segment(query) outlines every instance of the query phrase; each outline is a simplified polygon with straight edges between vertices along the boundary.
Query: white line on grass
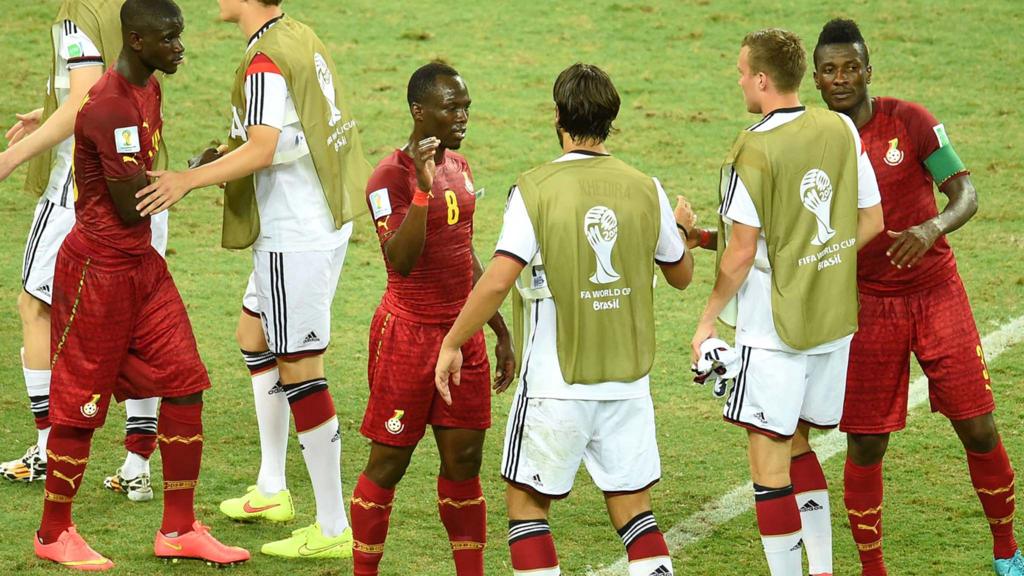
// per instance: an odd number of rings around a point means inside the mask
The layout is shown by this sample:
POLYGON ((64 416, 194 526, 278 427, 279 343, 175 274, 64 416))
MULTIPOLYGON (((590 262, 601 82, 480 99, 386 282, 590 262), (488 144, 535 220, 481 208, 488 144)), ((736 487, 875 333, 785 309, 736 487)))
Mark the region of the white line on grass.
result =
MULTIPOLYGON (((714 530, 749 510, 753 503, 751 482, 747 482, 734 488, 716 501, 710 503, 666 532, 665 539, 671 552, 709 537, 714 530)), ((982 343, 988 362, 992 362, 1008 348, 1024 340, 1024 315, 1013 320, 996 331, 983 338, 982 343)), ((845 449, 845 435, 836 429, 813 439, 814 450, 822 463, 845 449)), ((920 376, 911 383, 909 393, 909 406, 911 410, 928 400, 927 378, 920 376)), ((609 566, 589 572, 591 576, 624 575, 629 570, 626 556, 609 566)))

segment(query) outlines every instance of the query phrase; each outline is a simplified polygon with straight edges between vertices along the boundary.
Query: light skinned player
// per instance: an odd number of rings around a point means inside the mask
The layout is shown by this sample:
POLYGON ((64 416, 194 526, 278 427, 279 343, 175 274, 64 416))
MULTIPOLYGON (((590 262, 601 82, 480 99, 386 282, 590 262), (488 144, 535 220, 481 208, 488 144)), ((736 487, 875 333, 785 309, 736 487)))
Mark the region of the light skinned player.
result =
POLYGON ((511 563, 514 575, 555 576, 562 572, 548 521, 551 503, 569 494, 581 461, 604 494, 609 517, 627 552, 630 576, 673 575, 670 554, 651 508, 650 487, 661 478, 649 379, 654 353, 653 281, 656 265, 671 286, 683 290, 692 279, 693 259, 684 246, 661 184, 611 155, 605 144, 621 102, 610 77, 596 66, 576 63, 563 71, 554 83, 555 123, 563 155, 522 175, 511 190, 495 255, 442 344, 435 369, 436 386, 445 402, 453 406, 465 401, 462 381, 468 368, 461 348, 490 320, 514 285, 515 333, 521 356, 520 380, 507 426, 502 466, 508 513, 511 563))
POLYGON ((352 230, 351 220, 364 210, 364 190, 370 167, 363 157, 356 123, 342 93, 341 82, 327 49, 310 28, 282 13, 279 0, 220 0, 220 20, 235 23, 248 41, 232 93, 231 131, 226 153, 207 155, 211 162, 185 172, 154 172, 157 181, 139 193, 141 214, 160 213, 193 189, 226 182, 222 245, 236 250, 252 246, 254 267, 243 301, 237 334, 245 361, 251 372, 260 436, 262 460, 257 484, 240 497, 221 502, 221 511, 235 519, 290 520, 294 515, 291 496, 285 483, 284 466, 290 412, 294 421, 316 502, 316 522, 260 549, 265 554, 288 558, 335 558, 351 556, 351 530, 345 514, 340 473, 341 444, 337 417, 324 369, 324 355, 331 338, 331 304, 338 284, 352 230))
MULTIPOLYGON (((0 475, 11 481, 28 482, 45 479, 47 458, 46 449, 50 426, 49 414, 50 362, 50 310, 55 261, 58 249, 75 222, 75 196, 72 176, 73 132, 77 110, 88 91, 100 77, 109 63, 116 59, 122 45, 118 10, 124 0, 63 0, 50 30, 53 57, 43 106, 29 113, 16 115, 17 121, 5 134, 9 147, 0 153, 0 183, 22 164, 28 164, 27 190, 41 197, 36 207, 23 258, 22 290, 18 298, 18 308, 22 321, 23 346, 21 355, 25 385, 37 432, 37 440, 20 458, 0 463, 0 475)), ((124 465, 104 481, 106 488, 126 494, 131 501, 152 500, 153 494, 150 484, 149 459, 156 446, 157 398, 125 401, 127 416, 125 446, 128 452, 124 465)), ((153 247, 163 255, 167 240, 167 215, 153 219, 153 247)))
POLYGON ((194 516, 194 499, 205 438, 202 423, 202 392, 210 386, 183 303, 162 257, 151 246, 151 224, 135 210, 135 193, 149 183, 146 174, 162 148, 161 86, 153 76, 156 70, 173 75, 184 58, 181 36, 185 24, 179 8, 170 0, 126 0, 120 11, 123 46, 117 61, 90 90, 76 118, 74 155, 77 221, 59 250, 55 269, 52 336, 53 357, 52 432, 47 450, 49 459, 41 523, 33 541, 36 556, 76 570, 98 571, 114 567, 111 561, 90 548, 74 526, 70 510, 88 463, 93 432, 103 424, 111 398, 162 397, 157 428, 163 467, 164 515, 153 545, 156 557, 196 559, 223 566, 248 561, 248 551, 220 544, 194 516))
POLYGON ((910 353, 914 354, 928 379, 931 408, 947 417, 965 448, 969 475, 992 532, 994 572, 1000 576, 1024 576, 1024 561, 1014 536, 1014 471, 995 424, 993 390, 970 305, 947 236, 967 223, 977 210, 977 194, 967 169, 956 153, 942 123, 920 105, 888 97, 870 97, 869 88, 873 73, 867 45, 855 21, 835 18, 823 27, 814 51, 815 84, 829 108, 849 116, 857 126, 877 174, 888 231, 862 249, 858 263, 858 285, 860 293, 859 330, 852 343, 844 412, 840 428, 847 433, 848 450, 844 476, 844 496, 853 537, 857 544, 864 576, 886 576, 882 544, 883 485, 882 463, 891 433, 905 428, 909 383, 910 353), (950 200, 940 213, 935 202, 935 187, 950 200))
POLYGON ((803 108, 797 93, 807 65, 805 51, 797 35, 777 28, 749 33, 742 42, 736 67, 747 110, 763 117, 739 135, 723 166, 723 192, 718 246, 721 256, 715 284, 691 342, 693 360, 698 359, 701 342, 716 335, 715 322, 735 297, 738 307, 736 342, 743 364, 724 409, 725 420, 747 429, 757 520, 771 576, 801 576, 802 548, 806 547, 810 573, 818 576, 832 573, 832 545, 827 483, 808 441, 811 428, 835 428, 841 416, 850 338, 857 327, 856 252, 883 229, 883 217, 874 174, 850 119, 832 112, 803 108))

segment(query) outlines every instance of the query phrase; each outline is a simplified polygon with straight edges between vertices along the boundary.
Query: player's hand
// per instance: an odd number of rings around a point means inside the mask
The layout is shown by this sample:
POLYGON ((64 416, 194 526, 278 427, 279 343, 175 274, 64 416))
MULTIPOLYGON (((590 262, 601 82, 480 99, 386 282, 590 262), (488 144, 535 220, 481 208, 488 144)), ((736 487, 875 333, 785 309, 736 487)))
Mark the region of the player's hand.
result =
POLYGON ((709 322, 701 321, 698 325, 691 341, 691 363, 696 364, 700 358, 700 345, 706 340, 717 336, 714 326, 714 319, 709 322))
POLYGON ((451 391, 449 387, 449 382, 457 387, 460 383, 460 375, 463 359, 460 348, 455 348, 442 344, 435 368, 435 385, 443 401, 448 405, 452 405, 452 400, 451 391))
POLYGON ((681 196, 677 196, 677 202, 673 212, 677 224, 683 227, 690 237, 690 233, 695 229, 698 219, 697 215, 693 210, 691 205, 685 197, 681 196))
POLYGON ((157 214, 168 209, 190 192, 189 176, 187 172, 155 171, 148 171, 147 176, 156 180, 136 193, 136 198, 143 198, 136 207, 142 217, 157 214))
POLYGON ((898 268, 909 268, 917 264, 933 245, 942 233, 939 227, 932 219, 921 224, 898 232, 888 230, 887 235, 895 240, 886 252, 892 264, 898 268))
POLYGON ((499 394, 505 391, 511 383, 515 376, 516 365, 513 347, 510 337, 507 334, 503 337, 498 339, 495 349, 495 356, 496 364, 495 377, 493 385, 493 390, 499 394))
POLYGON ((435 137, 429 137, 414 143, 410 141, 409 148, 409 153, 413 160, 415 165, 419 190, 427 192, 431 191, 434 176, 436 172, 436 168, 434 156, 440 143, 439 139, 435 137))
POLYGON ((41 121, 43 111, 42 107, 25 114, 16 114, 17 122, 5 133, 5 138, 8 142, 8 146, 12 146, 22 139, 36 130, 39 126, 41 121))
POLYGON ((189 169, 194 169, 207 164, 214 162, 222 156, 220 149, 216 146, 210 146, 189 160, 188 165, 189 169))

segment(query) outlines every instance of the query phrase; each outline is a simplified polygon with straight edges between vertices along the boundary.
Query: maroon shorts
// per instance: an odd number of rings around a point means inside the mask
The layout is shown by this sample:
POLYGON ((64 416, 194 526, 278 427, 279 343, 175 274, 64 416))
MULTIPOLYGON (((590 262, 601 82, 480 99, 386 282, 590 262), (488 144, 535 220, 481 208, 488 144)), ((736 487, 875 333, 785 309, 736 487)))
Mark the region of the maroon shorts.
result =
POLYGON ((841 431, 858 434, 882 434, 905 428, 907 414, 910 366, 910 353, 914 354, 928 380, 930 405, 933 412, 938 411, 951 420, 964 420, 992 412, 995 407, 989 375, 969 302, 959 275, 954 275, 945 283, 910 295, 880 297, 860 293, 859 329, 852 342, 843 416, 840 425, 841 431))
POLYGON ((478 332, 462 347, 463 361, 460 384, 452 390, 453 404, 448 407, 437 392, 434 383, 434 370, 440 346, 450 326, 420 323, 401 318, 381 307, 376 312, 370 326, 368 373, 370 394, 360 432, 368 438, 382 444, 394 446, 413 446, 423 437, 427 424, 445 427, 484 430, 491 426, 491 412, 490 369, 483 331, 478 332))
POLYGON ((210 387, 208 375, 197 351, 196 343, 185 308, 162 257, 154 251, 142 256, 114 261, 93 259, 70 238, 61 247, 56 261, 51 314, 51 349, 53 353, 50 401, 50 418, 54 423, 85 428, 102 427, 112 394, 116 399, 187 396, 210 387))

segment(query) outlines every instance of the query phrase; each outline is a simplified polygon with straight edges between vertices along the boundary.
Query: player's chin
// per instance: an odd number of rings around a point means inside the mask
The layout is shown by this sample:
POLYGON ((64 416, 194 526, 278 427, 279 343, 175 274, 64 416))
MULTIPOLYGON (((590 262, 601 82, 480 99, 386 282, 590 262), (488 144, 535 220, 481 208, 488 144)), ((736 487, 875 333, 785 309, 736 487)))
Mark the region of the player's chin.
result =
POLYGON ((444 143, 446 149, 455 150, 460 149, 462 144, 463 138, 459 137, 451 137, 444 143))
POLYGON ((161 71, 166 74, 171 75, 175 74, 178 70, 178 69, 184 61, 184 59, 177 60, 173 60, 169 62, 160 68, 161 71))

